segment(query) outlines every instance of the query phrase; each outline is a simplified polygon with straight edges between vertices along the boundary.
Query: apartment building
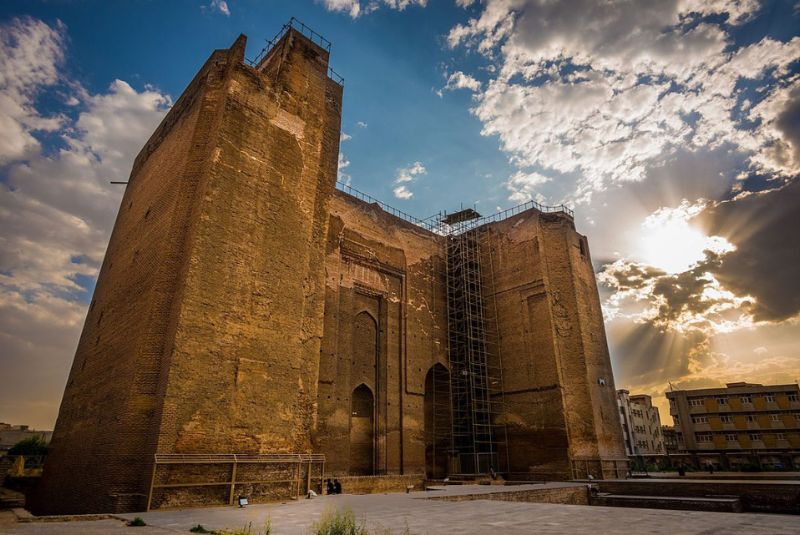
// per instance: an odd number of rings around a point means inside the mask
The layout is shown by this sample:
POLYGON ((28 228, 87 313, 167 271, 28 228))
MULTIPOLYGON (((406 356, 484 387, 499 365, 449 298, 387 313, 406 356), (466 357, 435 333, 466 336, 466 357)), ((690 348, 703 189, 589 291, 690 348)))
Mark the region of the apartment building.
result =
POLYGON ((717 388, 690 390, 677 390, 666 393, 674 422, 679 450, 689 454, 693 465, 716 465, 724 468, 755 464, 772 468, 800 468, 800 390, 797 384, 779 385, 765 385, 742 382, 727 383, 726 388, 717 388))
POLYGON ((658 408, 652 405, 652 398, 647 395, 630 395, 629 390, 617 390, 617 400, 627 455, 630 457, 646 455, 664 455, 665 451, 658 408))

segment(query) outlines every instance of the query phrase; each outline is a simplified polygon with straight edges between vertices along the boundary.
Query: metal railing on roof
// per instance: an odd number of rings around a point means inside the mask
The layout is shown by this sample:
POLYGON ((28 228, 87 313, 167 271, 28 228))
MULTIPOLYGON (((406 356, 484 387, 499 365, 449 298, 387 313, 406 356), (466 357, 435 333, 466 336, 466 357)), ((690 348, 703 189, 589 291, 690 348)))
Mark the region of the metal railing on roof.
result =
POLYGON ((378 205, 382 210, 403 220, 437 234, 445 236, 459 234, 489 223, 498 222, 533 208, 543 213, 562 213, 574 220, 574 211, 564 204, 553 206, 547 206, 532 200, 499 212, 453 225, 449 225, 443 222, 447 214, 442 213, 423 219, 418 218, 360 191, 338 180, 336 184, 338 189, 365 202, 378 205))
MULTIPOLYGON (((291 27, 296 30, 330 54, 331 46, 331 42, 296 18, 292 16, 289 21, 283 25, 281 29, 273 38, 268 40, 266 45, 253 60, 246 60, 252 67, 257 67, 266 56, 277 44, 291 27)), ((344 85, 344 78, 329 67, 327 75, 339 85, 344 85)))
POLYGON ((387 204, 340 181, 336 181, 337 188, 346 193, 364 202, 378 205, 382 210, 408 222, 432 232, 436 232, 437 224, 433 222, 422 220, 403 211, 387 204))

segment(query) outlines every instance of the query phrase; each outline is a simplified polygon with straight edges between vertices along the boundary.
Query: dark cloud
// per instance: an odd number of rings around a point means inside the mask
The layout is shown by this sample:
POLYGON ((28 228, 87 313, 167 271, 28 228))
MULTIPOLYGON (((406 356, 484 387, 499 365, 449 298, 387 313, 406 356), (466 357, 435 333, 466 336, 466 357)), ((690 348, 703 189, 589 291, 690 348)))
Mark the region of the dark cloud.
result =
POLYGON ((776 117, 775 124, 776 128, 783 134, 784 141, 788 142, 791 147, 790 153, 796 165, 800 165, 800 84, 791 91, 785 109, 776 117))
POLYGON ((766 192, 750 194, 717 204, 705 210, 699 217, 709 234, 723 236, 738 248, 734 251, 726 254, 708 268, 726 288, 741 296, 750 295, 755 298, 754 318, 759 321, 778 321, 787 319, 800 313, 800 217, 800 180, 795 180, 782 188, 766 192))

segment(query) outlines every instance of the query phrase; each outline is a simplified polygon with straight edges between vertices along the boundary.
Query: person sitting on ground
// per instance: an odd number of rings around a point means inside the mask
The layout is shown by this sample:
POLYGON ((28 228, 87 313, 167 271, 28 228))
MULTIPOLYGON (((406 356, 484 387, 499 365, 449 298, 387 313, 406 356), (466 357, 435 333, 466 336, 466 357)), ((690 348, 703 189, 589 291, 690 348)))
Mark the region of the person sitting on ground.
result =
POLYGON ((333 481, 331 479, 327 479, 326 482, 326 490, 328 495, 331 495, 335 493, 335 489, 333 481))
POLYGON ((334 488, 334 494, 341 494, 342 492, 342 488, 341 483, 337 480, 339 479, 334 479, 334 484, 333 482, 334 488))

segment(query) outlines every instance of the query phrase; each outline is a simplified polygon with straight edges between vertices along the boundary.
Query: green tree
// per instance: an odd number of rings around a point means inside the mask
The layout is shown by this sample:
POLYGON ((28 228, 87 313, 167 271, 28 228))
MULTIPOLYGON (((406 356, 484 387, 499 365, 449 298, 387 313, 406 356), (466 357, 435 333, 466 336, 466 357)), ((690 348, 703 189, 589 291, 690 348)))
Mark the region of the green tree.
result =
POLYGON ((48 444, 41 436, 37 435, 23 440, 14 445, 8 452, 8 455, 12 456, 16 455, 37 456, 46 455, 48 450, 48 444))

